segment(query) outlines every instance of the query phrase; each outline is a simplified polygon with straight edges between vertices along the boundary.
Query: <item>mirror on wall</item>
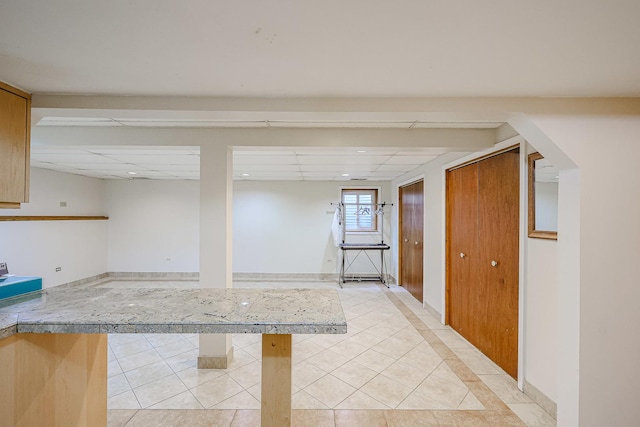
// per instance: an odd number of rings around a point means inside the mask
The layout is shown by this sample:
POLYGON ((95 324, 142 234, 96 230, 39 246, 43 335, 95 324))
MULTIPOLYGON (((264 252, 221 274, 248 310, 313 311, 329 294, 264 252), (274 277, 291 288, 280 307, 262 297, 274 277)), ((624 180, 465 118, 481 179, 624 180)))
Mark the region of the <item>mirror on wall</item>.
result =
POLYGON ((553 165, 538 152, 528 155, 528 174, 529 178, 528 193, 528 236, 534 238, 552 239, 557 241, 558 217, 558 195, 559 169, 553 165))

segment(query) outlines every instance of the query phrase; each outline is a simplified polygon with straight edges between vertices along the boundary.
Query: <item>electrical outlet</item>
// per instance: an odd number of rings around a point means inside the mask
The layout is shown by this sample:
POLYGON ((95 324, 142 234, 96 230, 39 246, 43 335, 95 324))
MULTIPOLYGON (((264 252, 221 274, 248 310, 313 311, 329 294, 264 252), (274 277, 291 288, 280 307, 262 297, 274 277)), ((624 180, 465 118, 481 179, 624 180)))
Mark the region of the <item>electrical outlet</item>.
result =
POLYGON ((61 270, 61 267, 56 267, 55 271, 58 272, 62 271, 61 270))
POLYGON ((60 207, 67 207, 67 202, 65 201, 61 201, 60 203, 60 207))
POLYGON ((1 262, 0 265, 0 275, 3 275, 8 274, 8 270, 6 262, 1 262))

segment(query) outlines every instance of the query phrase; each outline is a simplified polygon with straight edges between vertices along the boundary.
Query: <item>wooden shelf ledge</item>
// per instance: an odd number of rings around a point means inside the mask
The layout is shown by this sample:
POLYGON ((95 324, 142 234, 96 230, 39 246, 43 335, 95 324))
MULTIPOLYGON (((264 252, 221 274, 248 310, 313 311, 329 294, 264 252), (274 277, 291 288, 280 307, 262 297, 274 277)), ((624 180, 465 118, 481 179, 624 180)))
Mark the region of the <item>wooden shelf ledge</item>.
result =
POLYGON ((0 221, 56 221, 79 220, 107 220, 110 218, 106 216, 0 216, 0 221))

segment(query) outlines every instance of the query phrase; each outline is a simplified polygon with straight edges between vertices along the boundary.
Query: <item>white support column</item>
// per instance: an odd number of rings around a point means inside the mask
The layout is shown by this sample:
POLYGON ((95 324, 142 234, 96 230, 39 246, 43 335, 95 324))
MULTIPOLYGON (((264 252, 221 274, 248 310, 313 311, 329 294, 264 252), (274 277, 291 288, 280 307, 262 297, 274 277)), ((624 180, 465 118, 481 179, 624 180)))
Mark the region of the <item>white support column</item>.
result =
MULTIPOLYGON (((233 159, 231 147, 210 143, 201 145, 200 150, 200 284, 201 288, 232 288, 232 196, 233 184, 232 175, 233 159)), ((225 369, 233 357, 233 349, 230 335, 220 334, 199 334, 199 346, 198 369, 225 369)))

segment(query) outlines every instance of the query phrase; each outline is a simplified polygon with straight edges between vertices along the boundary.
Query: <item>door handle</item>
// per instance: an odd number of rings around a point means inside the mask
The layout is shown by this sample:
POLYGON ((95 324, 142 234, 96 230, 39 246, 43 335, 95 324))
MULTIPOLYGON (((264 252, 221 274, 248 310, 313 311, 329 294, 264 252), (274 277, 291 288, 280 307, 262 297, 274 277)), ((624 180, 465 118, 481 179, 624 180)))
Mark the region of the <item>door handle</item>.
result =
POLYGON ((492 260, 491 262, 491 266, 493 267, 497 267, 498 263, 498 261, 492 260))
POLYGON ((460 258, 465 258, 466 254, 462 252, 460 254, 460 258))
POLYGON ((417 241, 415 241, 415 245, 418 245, 419 242, 417 241))
POLYGON ((406 244, 408 241, 408 239, 405 238, 404 241, 406 244))

